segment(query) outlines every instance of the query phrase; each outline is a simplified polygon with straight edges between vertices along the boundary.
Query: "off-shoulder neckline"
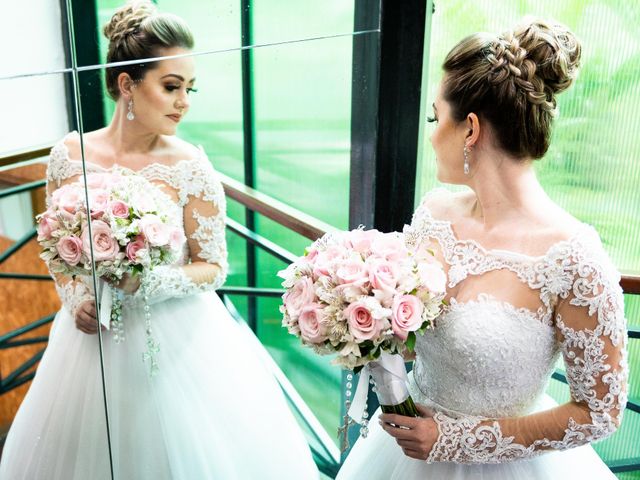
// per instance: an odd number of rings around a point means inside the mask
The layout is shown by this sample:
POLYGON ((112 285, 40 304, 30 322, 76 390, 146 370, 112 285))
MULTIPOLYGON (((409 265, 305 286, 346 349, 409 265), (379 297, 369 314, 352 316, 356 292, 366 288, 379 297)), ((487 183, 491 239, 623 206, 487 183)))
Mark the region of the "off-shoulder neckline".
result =
POLYGON ((206 154, 201 144, 196 146, 199 152, 199 156, 192 158, 182 159, 170 165, 165 164, 158 162, 148 164, 138 170, 115 163, 109 167, 103 166, 94 162, 80 159, 74 159, 70 158, 69 149, 65 142, 72 134, 79 135, 79 131, 73 130, 66 135, 56 144, 63 149, 65 160, 72 163, 90 165, 94 168, 103 172, 109 172, 115 169, 125 170, 137 174, 142 174, 145 172, 154 168, 160 168, 171 171, 171 170, 179 168, 182 164, 195 162, 199 163, 206 154))
POLYGON ((447 234, 455 245, 467 245, 477 249, 482 255, 486 257, 519 259, 528 262, 535 263, 543 261, 552 256, 558 251, 562 251, 564 247, 570 246, 583 239, 585 235, 598 235, 594 227, 579 220, 579 225, 576 231, 570 237, 551 243, 544 253, 540 255, 533 255, 506 249, 488 248, 484 247, 481 243, 474 239, 462 239, 458 237, 453 228, 452 222, 444 219, 435 218, 430 210, 425 203, 425 199, 432 194, 444 192, 451 195, 453 192, 441 187, 432 190, 425 194, 421 201, 420 207, 433 223, 441 225, 445 228, 447 234))

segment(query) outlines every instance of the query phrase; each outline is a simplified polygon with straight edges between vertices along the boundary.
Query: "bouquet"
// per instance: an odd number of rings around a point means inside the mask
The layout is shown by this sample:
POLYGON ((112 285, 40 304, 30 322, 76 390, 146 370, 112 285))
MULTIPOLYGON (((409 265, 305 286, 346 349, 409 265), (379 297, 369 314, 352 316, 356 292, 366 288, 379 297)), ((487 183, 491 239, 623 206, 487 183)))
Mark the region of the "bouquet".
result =
MULTIPOLYGON (((110 173, 87 175, 86 186, 83 179, 63 186, 53 192, 49 208, 36 217, 38 224, 38 240, 42 248, 41 258, 47 263, 51 272, 66 275, 74 278, 79 275, 90 275, 93 267, 101 280, 101 323, 107 328, 113 328, 116 343, 124 340, 118 293, 109 287, 109 283, 117 283, 125 274, 136 275, 160 265, 173 263, 178 259, 186 239, 182 229, 173 224, 166 214, 168 197, 144 178, 136 175, 125 175, 117 169, 110 173), (89 200, 88 210, 85 201, 85 186, 89 200), (92 249, 94 264, 90 258, 92 249)), ((152 370, 155 362, 152 355, 158 351, 158 346, 150 336, 150 325, 147 325, 148 338, 146 358, 151 358, 152 370)))
POLYGON ((284 279, 282 285, 286 289, 280 309, 283 314, 282 325, 319 354, 337 354, 335 363, 360 373, 359 384, 352 404, 347 390, 347 406, 350 416, 363 425, 361 432, 366 437, 366 400, 369 378, 373 378, 375 389, 383 411, 411 416, 419 416, 406 384, 407 378, 402 355, 414 350, 417 335, 429 328, 442 309, 446 280, 442 266, 431 254, 419 259, 406 247, 401 234, 357 229, 352 231, 326 234, 307 248, 305 255, 277 274, 284 279))

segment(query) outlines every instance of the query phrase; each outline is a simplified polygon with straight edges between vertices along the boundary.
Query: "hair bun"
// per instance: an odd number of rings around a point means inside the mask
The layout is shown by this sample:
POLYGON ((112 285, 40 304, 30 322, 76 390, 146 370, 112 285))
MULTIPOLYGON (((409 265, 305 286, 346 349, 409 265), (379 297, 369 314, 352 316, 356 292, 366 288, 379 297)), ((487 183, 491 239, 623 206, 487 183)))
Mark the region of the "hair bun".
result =
POLYGON ((549 91, 554 94, 560 93, 570 87, 577 75, 581 57, 581 45, 573 33, 564 25, 554 22, 538 19, 524 22, 513 30, 513 35, 518 41, 520 47, 527 51, 527 55, 536 65, 535 75, 541 79, 549 91))
POLYGON ((136 32, 140 27, 143 21, 153 15, 157 12, 155 5, 148 0, 134 0, 117 10, 108 24, 104 27, 103 32, 112 44, 116 45, 122 42, 127 36, 136 32))

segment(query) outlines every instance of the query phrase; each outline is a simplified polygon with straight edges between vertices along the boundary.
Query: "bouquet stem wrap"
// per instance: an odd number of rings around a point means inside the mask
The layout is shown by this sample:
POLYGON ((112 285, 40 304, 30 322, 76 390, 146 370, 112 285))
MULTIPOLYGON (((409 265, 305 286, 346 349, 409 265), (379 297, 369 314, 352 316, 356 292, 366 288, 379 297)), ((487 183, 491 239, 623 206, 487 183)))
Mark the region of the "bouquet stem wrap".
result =
POLYGON ((98 288, 99 288, 100 308, 100 314, 99 323, 103 326, 108 330, 110 329, 111 317, 113 302, 112 298, 113 298, 112 288, 110 287, 109 283, 100 278, 98 288))
POLYGON ((408 379, 403 358, 400 354, 390 354, 383 351, 378 360, 371 362, 363 367, 352 403, 348 413, 351 418, 358 423, 363 423, 363 414, 366 409, 369 379, 374 378, 377 396, 383 413, 394 413, 409 416, 420 416, 408 391, 407 383, 408 379))

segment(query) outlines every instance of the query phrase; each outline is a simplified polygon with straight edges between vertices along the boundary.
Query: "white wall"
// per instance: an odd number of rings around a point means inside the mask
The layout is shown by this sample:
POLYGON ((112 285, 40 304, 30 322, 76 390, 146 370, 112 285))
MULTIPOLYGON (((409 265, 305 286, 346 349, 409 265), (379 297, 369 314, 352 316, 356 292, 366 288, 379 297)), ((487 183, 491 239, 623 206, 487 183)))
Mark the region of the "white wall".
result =
MULTIPOLYGON (((70 80, 70 74, 42 75, 9 79, 5 77, 30 73, 45 72, 67 68, 63 40, 67 34, 63 29, 62 14, 59 0, 28 0, 24 1, 0 0, 0 155, 22 149, 54 143, 68 131, 68 123, 65 75, 70 80)), ((14 239, 19 237, 32 225, 30 197, 28 193, 0 200, 0 234, 14 239)))

